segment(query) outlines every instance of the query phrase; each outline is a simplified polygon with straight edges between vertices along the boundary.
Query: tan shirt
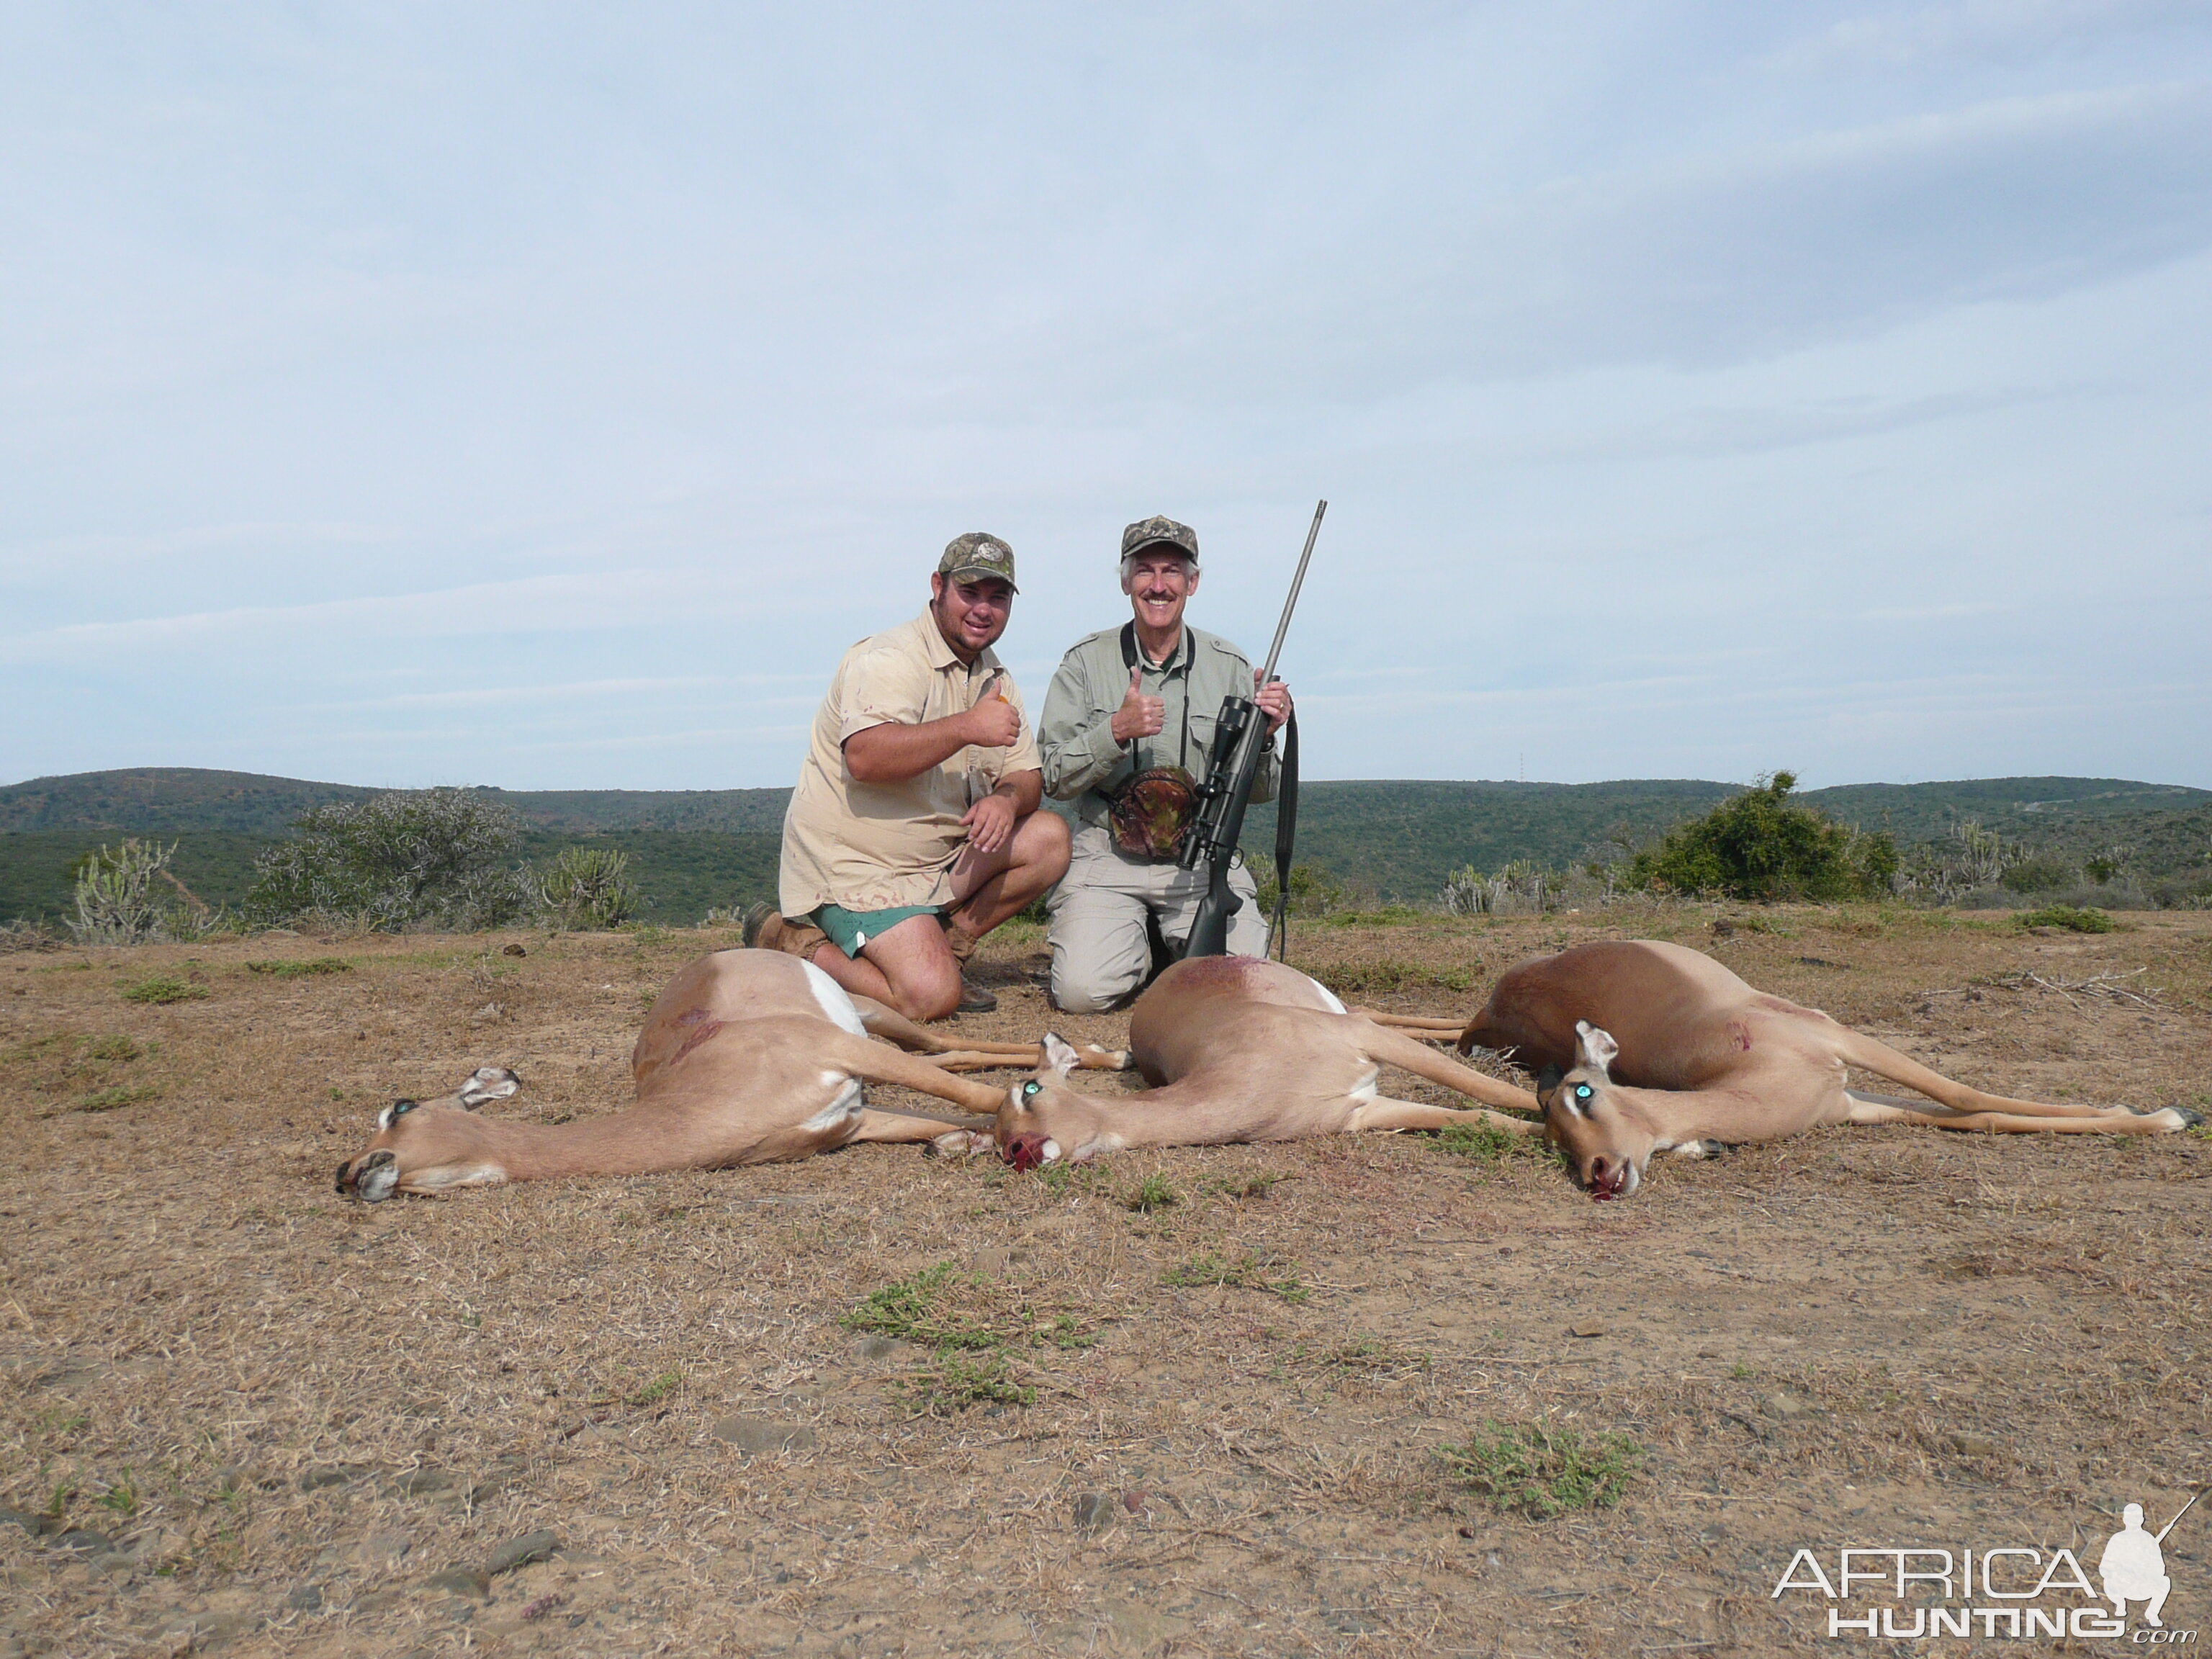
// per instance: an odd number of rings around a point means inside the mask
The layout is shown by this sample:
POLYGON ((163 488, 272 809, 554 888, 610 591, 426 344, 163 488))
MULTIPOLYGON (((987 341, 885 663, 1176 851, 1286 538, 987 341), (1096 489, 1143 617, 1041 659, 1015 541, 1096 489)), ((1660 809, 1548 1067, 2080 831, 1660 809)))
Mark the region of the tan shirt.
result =
MULTIPOLYGON (((915 620, 865 640, 846 652, 813 722, 810 750, 786 814, 781 854, 779 908, 786 916, 801 916, 828 902, 857 912, 951 902, 950 867, 969 837, 962 818, 970 806, 1012 775, 1042 769, 1032 728, 1024 715, 1015 744, 1002 749, 964 748, 917 777, 894 783, 865 784, 853 779, 842 745, 855 733, 882 723, 918 724, 965 713, 1002 663, 987 648, 971 666, 958 660, 927 609, 915 620)), ((1001 684, 1006 698, 1021 710, 1021 697, 1009 674, 1001 684)))

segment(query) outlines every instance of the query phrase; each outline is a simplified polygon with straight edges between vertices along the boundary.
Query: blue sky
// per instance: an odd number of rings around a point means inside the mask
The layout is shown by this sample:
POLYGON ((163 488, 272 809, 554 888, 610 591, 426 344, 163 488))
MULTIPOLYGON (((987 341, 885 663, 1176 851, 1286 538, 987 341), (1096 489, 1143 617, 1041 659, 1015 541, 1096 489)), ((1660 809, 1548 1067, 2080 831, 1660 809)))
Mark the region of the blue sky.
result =
POLYGON ((2212 5, 2078 0, 1915 5, 1310 5, 994 7, 0 6, 0 780, 121 765, 194 764, 381 784, 717 787, 789 783, 813 707, 842 647, 918 610, 938 548, 975 527, 1013 542, 1024 589, 1004 650, 1035 701, 1069 641, 1124 616, 1113 572, 1121 524, 1159 511, 1197 526, 1209 563, 1193 619, 1261 651, 1316 496, 1333 503, 1283 668, 1298 694, 1311 776, 1737 777, 1793 766, 1809 783, 2076 772, 2212 786, 2212 5))

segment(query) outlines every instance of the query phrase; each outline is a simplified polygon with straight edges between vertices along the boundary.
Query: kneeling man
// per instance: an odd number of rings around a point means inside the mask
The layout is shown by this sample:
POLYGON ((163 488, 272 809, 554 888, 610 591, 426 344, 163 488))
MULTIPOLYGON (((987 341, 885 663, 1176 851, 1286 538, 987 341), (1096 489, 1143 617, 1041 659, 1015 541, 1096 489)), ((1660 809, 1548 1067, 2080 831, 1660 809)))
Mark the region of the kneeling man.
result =
MULTIPOLYGON (((1048 692, 1039 733, 1045 785, 1055 799, 1076 800, 1079 820, 1068 873, 1050 898, 1051 994, 1061 1011, 1094 1013, 1118 1006, 1147 982, 1153 964, 1152 933, 1175 951, 1186 940, 1207 878, 1204 870, 1183 872, 1176 862, 1186 823, 1174 809, 1182 788, 1158 769, 1203 770, 1222 702, 1230 695, 1254 696, 1267 722, 1267 746, 1251 799, 1273 799, 1278 781, 1274 736, 1291 712, 1290 692, 1280 681, 1254 690, 1257 674, 1233 644, 1183 624, 1184 608, 1200 584, 1198 541, 1191 528, 1160 516, 1128 526, 1121 536, 1121 590, 1132 599, 1133 621, 1086 637, 1068 651, 1048 692)), ((1240 866, 1231 873, 1231 887, 1244 902, 1231 920, 1228 942, 1232 954, 1263 956, 1268 939, 1252 875, 1240 866)))
POLYGON ((975 532, 952 541, 932 578, 932 603, 917 619, 861 641, 845 653, 813 724, 810 752, 786 815, 781 864, 780 915, 759 905, 746 918, 745 943, 811 959, 850 992, 874 998, 918 1020, 990 1009, 996 998, 965 984, 961 969, 981 938, 1053 884, 1068 866, 1069 832, 1058 817, 1041 811, 1041 763, 1012 679, 990 648, 1006 628, 1015 590, 1013 552, 998 538, 975 532))

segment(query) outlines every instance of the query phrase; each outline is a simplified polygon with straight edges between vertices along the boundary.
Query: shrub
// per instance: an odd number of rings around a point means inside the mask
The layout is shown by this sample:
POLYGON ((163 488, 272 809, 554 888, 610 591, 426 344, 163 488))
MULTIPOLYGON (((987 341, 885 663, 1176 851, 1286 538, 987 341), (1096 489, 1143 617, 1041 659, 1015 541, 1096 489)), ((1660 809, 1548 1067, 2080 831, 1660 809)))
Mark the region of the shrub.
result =
POLYGON ((162 1005, 206 998, 210 994, 204 986, 171 975, 154 975, 139 980, 125 988, 120 994, 125 1000, 144 1004, 162 1005))
POLYGON ((2020 913, 2015 919, 2022 928, 2051 927, 2085 933, 2104 933, 2114 932, 2117 926, 2109 915, 2098 908, 2058 904, 2020 913))
POLYGON ((638 890, 627 878, 629 856, 620 848, 574 846, 562 849, 539 878, 538 894, 550 923, 563 929, 601 931, 615 929, 630 919, 638 903, 638 890))
POLYGON ((173 907, 157 890, 156 884, 177 848, 127 838, 112 853, 104 842, 95 853, 87 854, 76 865, 76 915, 68 926, 78 944, 131 945, 165 938, 173 907))
POLYGON ((1503 866, 1494 875, 1486 876, 1470 864, 1450 874, 1438 898, 1446 914, 1463 915, 1540 914, 1551 904, 1555 904, 1562 884, 1559 878, 1534 860, 1519 858, 1503 866))
MULTIPOLYGON (((1342 881, 1323 866, 1302 862, 1294 864, 1290 875, 1288 915, 1304 917, 1327 915, 1355 902, 1355 896, 1342 881)), ((1272 857, 1264 854, 1248 854, 1247 861, 1257 884, 1257 908, 1263 916, 1272 917, 1281 890, 1278 871, 1272 857)))
POLYGON ((2074 878, 2075 872, 2070 866, 2056 859, 2039 857, 2027 860, 2004 871, 1998 884, 2008 891, 2021 894, 2054 891, 2067 886, 2074 878))
POLYGON ((513 810, 478 792, 453 788, 386 793, 358 804, 342 803, 315 809, 296 821, 297 837, 270 850, 257 864, 257 882, 246 901, 246 915, 258 924, 272 925, 313 915, 346 919, 375 930, 434 926, 473 932, 515 920, 533 907, 538 895, 526 872, 508 863, 520 842, 520 826, 513 810))
POLYGON ((1894 843, 1887 834, 1864 835, 1789 798, 1797 781, 1794 774, 1778 770, 1743 793, 1723 801, 1705 815, 1670 830, 1658 847, 1638 853, 1630 865, 1631 884, 1659 891, 1719 895, 1753 901, 1801 899, 1830 902, 1886 894, 1899 865, 1894 843))

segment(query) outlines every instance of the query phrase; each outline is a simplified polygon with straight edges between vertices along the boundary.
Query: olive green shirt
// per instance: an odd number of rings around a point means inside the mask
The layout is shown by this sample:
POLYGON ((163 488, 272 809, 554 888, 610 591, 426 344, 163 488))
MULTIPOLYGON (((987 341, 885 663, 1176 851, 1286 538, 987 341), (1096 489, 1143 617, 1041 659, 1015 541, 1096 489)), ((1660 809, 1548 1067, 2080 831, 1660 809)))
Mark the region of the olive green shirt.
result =
MULTIPOLYGON (((1045 792, 1054 799, 1077 801, 1079 821, 1087 826, 1106 822, 1108 798, 1139 770, 1180 764, 1202 781, 1221 704, 1227 696, 1253 696, 1255 672, 1243 654, 1227 641, 1186 625, 1182 640, 1164 665, 1155 666, 1138 645, 1144 693, 1164 699, 1165 720, 1160 733, 1124 745, 1114 739, 1110 726, 1129 689, 1130 670, 1124 661, 1120 626, 1088 635, 1068 650, 1048 689, 1037 733, 1045 792), (1187 758, 1182 737, 1186 708, 1189 715, 1187 758)), ((1273 800, 1279 780, 1272 735, 1256 775, 1251 799, 1273 800)))

